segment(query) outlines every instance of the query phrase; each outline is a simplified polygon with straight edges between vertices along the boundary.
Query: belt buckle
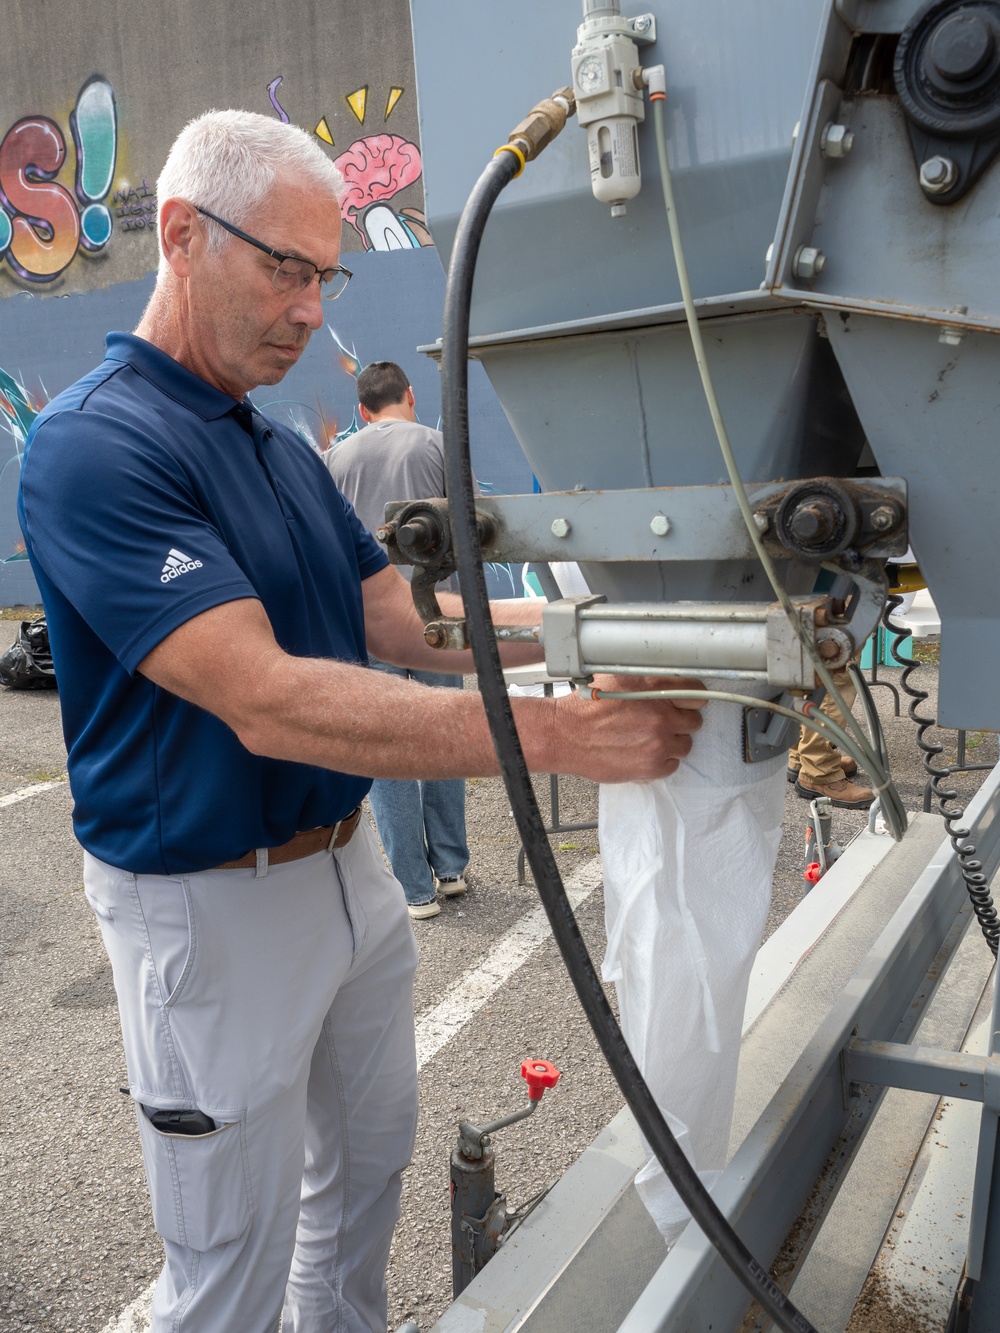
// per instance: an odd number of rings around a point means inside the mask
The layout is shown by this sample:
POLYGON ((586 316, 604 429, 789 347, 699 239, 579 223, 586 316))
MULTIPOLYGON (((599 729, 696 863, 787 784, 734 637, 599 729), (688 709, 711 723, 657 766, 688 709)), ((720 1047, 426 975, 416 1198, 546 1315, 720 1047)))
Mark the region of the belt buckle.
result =
POLYGON ((336 822, 332 829, 331 835, 328 844, 327 850, 332 854, 335 849, 335 842, 341 827, 344 822, 344 818, 336 822))
POLYGON ((356 823, 360 820, 361 812, 360 804, 351 811, 334 825, 331 834, 328 844, 328 850, 332 853, 335 849, 336 840, 342 827, 352 821, 356 823))

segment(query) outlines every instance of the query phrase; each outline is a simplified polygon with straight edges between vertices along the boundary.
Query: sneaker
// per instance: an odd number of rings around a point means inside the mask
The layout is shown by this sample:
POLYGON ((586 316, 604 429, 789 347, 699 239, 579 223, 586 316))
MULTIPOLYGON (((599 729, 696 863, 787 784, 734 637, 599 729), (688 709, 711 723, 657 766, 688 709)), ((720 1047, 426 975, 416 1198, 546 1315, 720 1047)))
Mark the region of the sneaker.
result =
MULTIPOLYGON (((858 773, 858 766, 856 762, 847 756, 840 756, 840 763, 844 773, 844 777, 848 779, 852 778, 858 773)), ((787 781, 792 784, 797 780, 801 771, 800 766, 794 766, 789 764, 786 771, 787 775, 787 781)))
POLYGON ((445 897, 457 896, 466 892, 467 884, 463 875, 444 877, 435 877, 434 882, 436 891, 445 897))
POLYGON ((441 909, 439 904, 435 898, 423 903, 408 904, 408 910, 409 914, 412 919, 426 919, 431 918, 439 914, 441 909))
POLYGON ((795 783, 795 793, 806 800, 813 800, 819 797, 829 797, 834 807, 848 809, 867 809, 874 801, 874 791, 845 779, 821 784, 807 785, 799 778, 795 783))

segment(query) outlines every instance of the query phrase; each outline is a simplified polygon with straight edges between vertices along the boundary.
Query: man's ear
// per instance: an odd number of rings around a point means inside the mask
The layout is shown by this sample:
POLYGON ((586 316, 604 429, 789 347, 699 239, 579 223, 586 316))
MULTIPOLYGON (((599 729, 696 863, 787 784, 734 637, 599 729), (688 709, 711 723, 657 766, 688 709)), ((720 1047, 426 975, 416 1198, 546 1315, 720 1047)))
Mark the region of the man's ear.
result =
POLYGON ((160 211, 160 242, 162 251, 169 265, 178 276, 185 277, 190 273, 192 260, 204 252, 206 237, 194 206, 184 199, 175 198, 166 200, 160 211))
POLYGON ((372 416, 370 412, 364 405, 359 403, 359 413, 361 417, 366 423, 371 424, 372 416))
POLYGON ((415 409, 415 397, 411 386, 408 386, 405 397, 406 406, 410 409, 415 409))

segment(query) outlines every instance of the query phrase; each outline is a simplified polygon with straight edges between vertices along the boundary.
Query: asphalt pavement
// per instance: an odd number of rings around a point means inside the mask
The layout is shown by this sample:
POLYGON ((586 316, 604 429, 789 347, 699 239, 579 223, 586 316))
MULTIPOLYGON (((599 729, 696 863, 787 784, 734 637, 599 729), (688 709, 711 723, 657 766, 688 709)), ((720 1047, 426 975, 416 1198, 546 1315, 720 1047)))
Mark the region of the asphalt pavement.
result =
MULTIPOLYGON (((74 840, 56 693, 0 690, 0 1333, 40 1329, 69 1333, 139 1333, 145 1324, 141 1302, 159 1268, 159 1243, 152 1229, 132 1108, 120 1089, 126 1080, 110 969, 82 889, 80 850, 74 840)), ((601 1058, 551 938, 547 938, 532 883, 517 884, 518 838, 500 781, 483 779, 468 786, 468 817, 472 855, 467 896, 443 901, 440 917, 414 924, 421 957, 416 994, 422 1105, 415 1156, 404 1182, 403 1216, 394 1241, 389 1276, 391 1330, 412 1317, 426 1330, 449 1301, 451 1278, 447 1164, 460 1117, 492 1119, 525 1103, 520 1064, 528 1056, 549 1058, 563 1071, 561 1080, 530 1120, 496 1134, 497 1185, 516 1206, 560 1174, 620 1108, 623 1100, 601 1058)), ((578 919, 596 962, 603 951, 603 907, 594 831, 552 835, 560 868, 580 900, 578 919)), ((806 805, 788 786, 785 834, 775 880, 769 933, 800 899, 806 805)), ((884 688, 875 692, 905 806, 921 809, 924 778, 909 721, 894 716, 892 696, 884 688)), ((563 822, 583 822, 596 818, 597 792, 591 783, 562 779, 559 790, 563 822)), ((836 812, 835 834, 843 844, 867 821, 864 812, 836 812)), ((996 761, 996 739, 972 736, 971 757, 996 761)), ((739 847, 716 874, 740 874, 739 847)), ((983 774, 956 779, 964 800, 983 774)), ((544 811, 549 780, 537 781, 544 811)), ((883 679, 898 682, 899 672, 882 668, 883 679)), ((954 733, 945 734, 946 747, 954 752, 954 733)), ((933 667, 920 673, 933 684, 933 667)))

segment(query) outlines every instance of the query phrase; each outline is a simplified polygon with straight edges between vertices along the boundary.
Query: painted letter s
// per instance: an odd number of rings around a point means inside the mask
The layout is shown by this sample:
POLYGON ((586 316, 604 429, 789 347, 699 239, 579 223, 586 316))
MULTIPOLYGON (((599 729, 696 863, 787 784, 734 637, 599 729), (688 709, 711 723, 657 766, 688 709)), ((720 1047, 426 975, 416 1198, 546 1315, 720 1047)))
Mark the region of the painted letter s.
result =
POLYGON ((65 140, 57 125, 49 119, 40 117, 20 120, 10 129, 0 145, 0 189, 4 202, 13 213, 13 235, 6 257, 22 278, 38 282, 52 281, 72 261, 79 243, 80 219, 72 195, 54 179, 62 166, 66 155, 65 140))

